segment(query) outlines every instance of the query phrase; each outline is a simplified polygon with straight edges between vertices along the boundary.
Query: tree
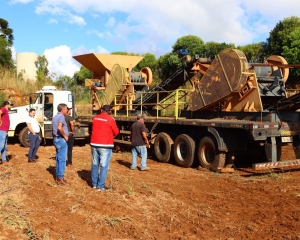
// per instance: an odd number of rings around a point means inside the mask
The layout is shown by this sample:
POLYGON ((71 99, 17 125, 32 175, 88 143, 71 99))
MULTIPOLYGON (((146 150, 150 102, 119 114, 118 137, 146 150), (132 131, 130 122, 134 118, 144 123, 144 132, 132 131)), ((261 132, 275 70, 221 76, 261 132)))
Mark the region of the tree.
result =
POLYGON ((195 54, 199 54, 203 53, 205 49, 203 40, 197 36, 191 35, 186 35, 188 36, 184 36, 178 39, 177 40, 173 46, 172 45, 173 51, 171 52, 175 53, 179 53, 177 52, 181 49, 186 49, 191 56, 194 56, 195 54))
POLYGON ((35 65, 37 69, 36 74, 37 72, 37 82, 40 88, 44 85, 47 79, 46 79, 49 73, 48 66, 48 61, 44 54, 43 56, 38 56, 38 58, 36 62, 35 60, 35 65))
POLYGON ((159 78, 162 79, 166 79, 173 71, 181 66, 182 66, 184 58, 180 52, 180 50, 187 50, 188 54, 192 56, 192 57, 196 54, 201 54, 204 52, 205 48, 204 43, 202 39, 196 36, 192 35, 188 35, 182 37, 178 39, 172 47, 173 49, 171 53, 168 53, 158 59, 158 68, 159 78))
POLYGON ((0 37, 0 66, 7 68, 12 68, 14 66, 14 62, 13 62, 11 49, 9 44, 7 40, 3 38, 0 37))
POLYGON ((68 88, 72 81, 71 77, 70 77, 66 75, 62 75, 64 76, 59 76, 59 77, 54 83, 54 85, 60 89, 63 89, 68 88))
POLYGON ((182 65, 182 62, 179 57, 178 54, 171 53, 167 53, 159 58, 158 61, 158 68, 159 78, 162 79, 166 79, 171 73, 182 65))
POLYGON ((238 46, 237 48, 243 52, 246 55, 248 62, 263 62, 264 58, 264 53, 262 47, 261 48, 262 42, 258 42, 260 43, 248 44, 244 46, 238 46))
POLYGON ((139 56, 139 54, 131 53, 123 52, 119 51, 121 52, 116 51, 118 52, 112 52, 111 55, 124 55, 135 56, 139 56))
POLYGON ((223 43, 219 43, 211 41, 212 42, 207 42, 204 46, 204 50, 202 55, 199 56, 202 57, 207 57, 212 59, 220 52, 225 49, 231 48, 235 48, 235 45, 233 43, 229 44, 223 43))
MULTIPOLYGON (((286 59, 289 64, 298 64, 300 61, 300 47, 299 49, 300 43, 300 27, 298 27, 292 31, 285 39, 283 43, 283 49, 282 56, 286 59)), ((298 69, 291 69, 291 74, 292 78, 297 79, 299 78, 300 74, 300 70, 298 69)))
POLYGON ((295 16, 291 16, 293 17, 286 18, 282 21, 276 24, 275 28, 270 32, 270 35, 266 42, 262 44, 262 46, 266 55, 266 56, 273 55, 282 55, 283 49, 284 44, 285 40, 290 33, 298 27, 300 27, 300 18, 295 16))
POLYGON ((0 37, 1 37, 7 40, 10 45, 11 46, 12 46, 14 38, 13 34, 13 30, 10 28, 9 27, 9 23, 4 19, 0 18, 0 37))
POLYGON ((90 70, 83 66, 81 66, 79 71, 74 74, 73 78, 73 82, 69 84, 72 86, 75 85, 79 85, 83 86, 85 83, 85 79, 92 79, 92 72, 90 70))
POLYGON ((5 68, 10 68, 14 67, 14 63, 12 58, 11 47, 13 43, 14 38, 13 35, 13 31, 10 27, 9 29, 9 25, 7 21, 1 18, 0 19, 0 66, 7 67, 5 68))
POLYGON ((156 58, 154 54, 150 53, 147 53, 142 55, 143 57, 143 59, 137 64, 136 68, 139 70, 143 68, 144 67, 148 67, 152 69, 156 68, 156 67, 158 63, 156 58))

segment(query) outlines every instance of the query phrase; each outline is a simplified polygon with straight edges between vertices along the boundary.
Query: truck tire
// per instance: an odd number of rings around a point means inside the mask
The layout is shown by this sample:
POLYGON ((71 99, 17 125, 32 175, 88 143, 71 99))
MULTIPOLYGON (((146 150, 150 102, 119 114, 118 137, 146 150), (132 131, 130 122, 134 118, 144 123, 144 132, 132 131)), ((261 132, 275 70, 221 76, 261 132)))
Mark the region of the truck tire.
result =
POLYGON ((30 147, 30 144, 28 134, 28 128, 26 127, 24 127, 21 131, 19 135, 19 140, 22 146, 26 147, 26 148, 30 147))
POLYGON ((171 137, 166 133, 164 132, 160 132, 160 133, 156 135, 154 143, 154 152, 156 157, 158 161, 165 162, 169 162, 171 158, 171 152, 173 141, 171 137))
POLYGON ((195 143, 193 139, 189 136, 186 134, 182 134, 178 136, 177 136, 174 143, 174 150, 173 148, 174 153, 174 157, 176 164, 182 167, 191 167, 194 161, 195 151, 195 143))
MULTIPOLYGON (((29 131, 27 127, 24 127, 21 131, 19 135, 19 140, 22 146, 27 147, 25 148, 29 148, 30 146, 29 138, 28 134, 28 130, 29 131)), ((42 139, 41 131, 40 130, 40 134, 39 134, 42 139)))
POLYGON ((205 137, 200 140, 200 141, 198 149, 198 159, 201 166, 205 168, 209 169, 212 171, 216 171, 220 168, 223 168, 225 165, 226 157, 226 153, 224 152, 220 152, 217 147, 217 145, 214 140, 210 137, 205 137))

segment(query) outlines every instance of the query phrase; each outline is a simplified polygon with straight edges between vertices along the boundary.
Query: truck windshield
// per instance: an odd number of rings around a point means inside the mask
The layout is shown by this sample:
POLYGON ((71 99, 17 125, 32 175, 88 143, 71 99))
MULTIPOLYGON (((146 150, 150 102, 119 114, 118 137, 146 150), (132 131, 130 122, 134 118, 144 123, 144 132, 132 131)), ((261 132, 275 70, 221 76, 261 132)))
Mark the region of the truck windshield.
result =
POLYGON ((29 104, 37 104, 38 102, 39 94, 37 93, 32 93, 30 94, 29 95, 29 104))

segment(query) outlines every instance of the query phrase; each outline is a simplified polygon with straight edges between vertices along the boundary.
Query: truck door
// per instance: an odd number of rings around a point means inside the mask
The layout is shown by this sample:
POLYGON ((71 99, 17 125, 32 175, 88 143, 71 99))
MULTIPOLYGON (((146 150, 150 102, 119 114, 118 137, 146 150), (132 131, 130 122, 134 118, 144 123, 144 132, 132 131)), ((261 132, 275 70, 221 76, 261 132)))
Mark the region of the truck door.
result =
POLYGON ((44 118, 44 105, 43 103, 44 99, 43 93, 32 93, 34 94, 30 94, 29 99, 29 109, 33 108, 34 109, 36 110, 36 118, 39 123, 43 126, 44 118))

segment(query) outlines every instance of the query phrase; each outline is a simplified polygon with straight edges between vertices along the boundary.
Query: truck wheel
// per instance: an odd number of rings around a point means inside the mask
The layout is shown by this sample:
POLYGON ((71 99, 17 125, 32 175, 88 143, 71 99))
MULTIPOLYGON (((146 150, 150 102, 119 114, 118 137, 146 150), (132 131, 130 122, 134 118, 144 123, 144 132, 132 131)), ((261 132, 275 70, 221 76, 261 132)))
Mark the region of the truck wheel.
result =
POLYGON ((22 146, 27 147, 27 148, 31 146, 30 145, 28 134, 28 128, 26 127, 24 127, 21 131, 19 135, 19 140, 22 146))
POLYGON ((198 159, 201 166, 205 168, 209 169, 213 171, 217 171, 219 168, 223 168, 225 164, 226 157, 226 153, 222 152, 219 151, 215 142, 211 137, 205 137, 203 138, 202 138, 199 144, 198 153, 198 159))
POLYGON ((195 151, 195 143, 193 139, 189 136, 185 134, 182 134, 176 137, 174 144, 174 158, 177 164, 182 167, 191 167, 193 163, 194 159, 195 151))
POLYGON ((164 132, 160 132, 155 138, 154 145, 154 149, 155 155, 158 160, 158 161, 165 162, 169 162, 171 158, 171 149, 173 142, 172 138, 166 133, 164 132))

